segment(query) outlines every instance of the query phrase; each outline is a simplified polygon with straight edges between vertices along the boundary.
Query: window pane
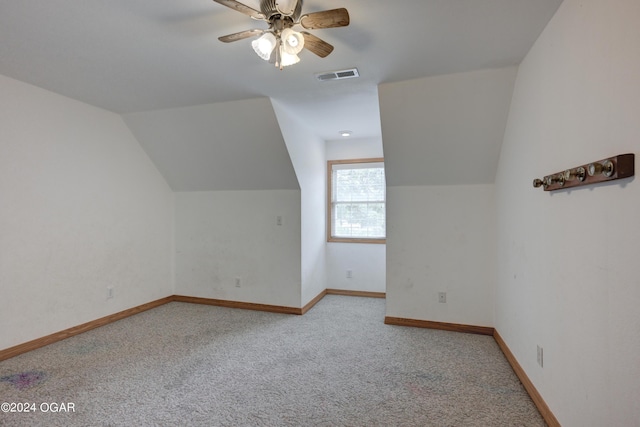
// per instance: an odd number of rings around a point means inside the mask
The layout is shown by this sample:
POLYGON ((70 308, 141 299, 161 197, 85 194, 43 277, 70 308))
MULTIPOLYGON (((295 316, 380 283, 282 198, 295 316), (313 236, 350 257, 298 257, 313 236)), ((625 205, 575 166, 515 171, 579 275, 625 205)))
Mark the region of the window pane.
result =
POLYGON ((367 168, 365 169, 343 169, 334 171, 334 186, 335 184, 333 199, 338 202, 365 201, 385 201, 385 189, 384 168, 367 168))
POLYGON ((373 238, 385 238, 385 208, 384 203, 355 203, 339 203, 334 206, 335 217, 333 230, 335 237, 373 238))
POLYGON ((373 161, 355 161, 351 163, 340 161, 331 164, 331 184, 330 193, 331 199, 330 237, 336 238, 369 239, 376 240, 385 239, 386 222, 385 217, 385 206, 386 188, 383 159, 370 159, 373 161))

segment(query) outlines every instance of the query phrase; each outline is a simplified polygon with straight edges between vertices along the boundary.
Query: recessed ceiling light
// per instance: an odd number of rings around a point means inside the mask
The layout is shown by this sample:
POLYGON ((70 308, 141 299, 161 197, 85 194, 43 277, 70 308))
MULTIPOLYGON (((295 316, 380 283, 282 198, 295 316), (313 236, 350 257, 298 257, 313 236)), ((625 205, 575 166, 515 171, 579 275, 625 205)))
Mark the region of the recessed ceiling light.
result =
POLYGON ((342 130, 344 131, 340 131, 339 134, 344 137, 348 137, 352 135, 352 131, 348 130, 342 130))

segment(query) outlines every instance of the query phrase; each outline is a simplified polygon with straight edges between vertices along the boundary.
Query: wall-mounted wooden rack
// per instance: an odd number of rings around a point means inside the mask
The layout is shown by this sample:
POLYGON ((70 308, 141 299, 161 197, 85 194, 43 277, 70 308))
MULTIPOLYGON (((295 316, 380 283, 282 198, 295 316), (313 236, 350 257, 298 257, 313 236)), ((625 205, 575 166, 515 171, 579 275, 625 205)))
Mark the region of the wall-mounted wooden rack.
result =
POLYGON ((593 184, 626 178, 634 176, 634 153, 623 154, 579 166, 549 175, 541 179, 533 179, 533 186, 536 188, 541 187, 546 191, 551 191, 581 186, 593 184))

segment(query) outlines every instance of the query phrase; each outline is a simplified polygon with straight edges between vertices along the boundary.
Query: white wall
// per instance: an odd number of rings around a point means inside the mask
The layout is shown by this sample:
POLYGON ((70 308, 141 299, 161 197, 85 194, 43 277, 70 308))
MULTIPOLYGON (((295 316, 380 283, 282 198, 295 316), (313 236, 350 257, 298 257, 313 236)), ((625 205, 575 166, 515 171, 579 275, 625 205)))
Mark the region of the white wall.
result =
POLYGON ((90 106, 0 75, 0 240, 0 285, 3 303, 0 312, 0 350, 172 294, 172 261, 173 196, 168 186, 118 115, 90 106), (114 287, 114 299, 106 300, 107 287, 114 287))
POLYGON ((362 158, 373 158, 384 157, 383 146, 381 138, 354 138, 350 137, 345 139, 327 141, 326 146, 327 160, 357 159, 362 158))
MULTIPOLYGON (((386 244, 367 244, 327 242, 326 246, 327 262, 327 288, 345 290, 375 292, 386 292, 386 244), (351 270, 352 278, 347 278, 347 270, 351 270)), ((335 160, 384 157, 383 153, 382 142, 380 138, 349 138, 349 139, 326 141, 327 160, 335 160)))
POLYGON ((326 199, 326 185, 325 148, 324 141, 312 134, 300 119, 280 102, 272 100, 273 107, 279 123, 301 190, 300 220, 301 228, 301 308, 326 289, 326 272, 325 235, 326 213, 325 207, 326 199))
POLYGON ((300 186, 271 102, 267 97, 245 100, 128 114, 124 119, 176 192, 176 293, 182 295, 301 308, 301 237, 300 186), (241 278, 241 287, 235 287, 235 277, 241 278), (282 217, 282 226, 277 226, 277 217, 282 217))
POLYGON ((471 185, 467 186, 437 186, 387 187, 387 316, 482 326, 493 326, 493 289, 495 277, 495 240, 494 185, 471 185), (438 292, 447 292, 447 303, 438 303, 438 292))
POLYGON ((638 155, 640 128, 640 4, 637 0, 591 1, 566 0, 520 66, 499 166, 496 184, 498 223, 498 279, 496 291, 496 327, 561 424, 565 426, 640 426, 640 264, 638 260, 640 189, 636 178, 612 183, 550 193, 531 187, 531 179, 617 154, 631 152, 638 155), (544 347, 544 369, 536 364, 536 345, 544 347))
POLYGON ((495 282, 495 213, 493 181, 507 119, 516 73, 513 67, 424 78, 380 85, 379 92, 387 185, 387 316, 483 326, 493 326, 493 298, 495 282), (447 292, 447 303, 438 303, 438 292, 447 292))
POLYGON ((252 191, 176 192, 176 294, 190 296, 300 308, 300 283, 301 271, 300 248, 300 190, 263 190, 252 191), (235 287, 235 277, 241 278, 241 287, 235 287), (282 217, 282 226, 277 223, 277 216, 282 217))

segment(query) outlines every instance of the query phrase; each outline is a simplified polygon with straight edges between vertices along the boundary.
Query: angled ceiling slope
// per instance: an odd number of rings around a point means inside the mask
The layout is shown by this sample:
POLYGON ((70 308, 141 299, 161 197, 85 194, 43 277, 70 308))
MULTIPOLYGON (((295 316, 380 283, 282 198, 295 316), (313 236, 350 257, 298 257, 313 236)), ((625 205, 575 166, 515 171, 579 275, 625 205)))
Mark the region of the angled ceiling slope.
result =
MULTIPOLYGON (((380 137, 380 123, 375 102, 377 85, 440 75, 518 65, 560 5, 562 0, 373 0, 304 0, 304 8, 307 13, 346 6, 352 19, 348 27, 318 30, 315 34, 335 46, 335 50, 324 59, 303 50, 300 63, 281 72, 255 55, 249 39, 230 44, 218 42, 218 36, 248 29, 252 22, 245 16, 210 0, 27 0, 0 0, 0 74, 127 116, 127 120, 145 148, 174 188, 199 189, 256 186, 241 179, 232 184, 215 171, 185 172, 187 168, 213 166, 193 153, 203 151, 213 125, 196 117, 190 119, 170 110, 148 115, 135 113, 270 97, 286 105, 308 124, 311 131, 325 140, 335 139, 338 131, 346 128, 354 131, 354 137, 380 137), (176 141, 186 152, 168 155, 174 148, 163 142, 151 142, 149 135, 157 133, 160 141, 167 139, 163 132, 148 130, 148 123, 164 115, 178 124, 185 123, 184 138, 176 134, 176 141), (361 78, 330 82, 318 82, 314 74, 356 67, 361 78), (186 124, 191 120, 203 125, 201 130, 190 129, 186 124)), ((289 177, 268 177, 259 186, 278 187, 294 186, 290 165, 278 173, 289 177)), ((231 146, 222 150, 221 157, 238 159, 231 154, 241 148, 231 146)), ((242 0, 249 6, 259 8, 260 0, 242 0)), ((239 128, 247 126, 253 118, 246 116, 239 128)), ((280 148, 264 154, 282 156, 280 148)), ((157 128, 165 130, 166 126, 159 118, 157 128)), ((194 107, 195 115, 201 114, 200 107, 194 107)), ((266 127, 266 138, 274 130, 266 127)), ((230 134, 225 140, 236 141, 230 134)))
POLYGON ((123 116, 126 123, 174 191, 194 191, 299 189, 298 182, 270 100, 266 98, 253 99, 180 108, 128 114, 123 116))
POLYGON ((477 71, 418 79, 381 85, 379 91, 387 185, 392 186, 488 184, 494 182, 517 71, 516 66, 498 69, 477 71))

